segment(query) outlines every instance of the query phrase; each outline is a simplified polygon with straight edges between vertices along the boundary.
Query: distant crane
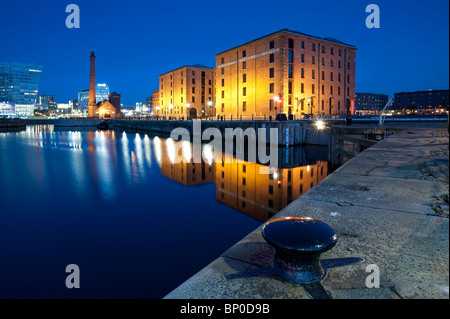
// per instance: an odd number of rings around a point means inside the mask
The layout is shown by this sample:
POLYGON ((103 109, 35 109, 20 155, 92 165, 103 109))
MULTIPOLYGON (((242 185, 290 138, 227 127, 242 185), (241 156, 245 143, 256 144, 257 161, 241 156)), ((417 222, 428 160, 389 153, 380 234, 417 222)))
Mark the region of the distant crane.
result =
POLYGON ((394 97, 391 97, 387 103, 381 111, 380 113, 379 126, 381 129, 383 126, 385 117, 384 113, 392 104, 394 97))

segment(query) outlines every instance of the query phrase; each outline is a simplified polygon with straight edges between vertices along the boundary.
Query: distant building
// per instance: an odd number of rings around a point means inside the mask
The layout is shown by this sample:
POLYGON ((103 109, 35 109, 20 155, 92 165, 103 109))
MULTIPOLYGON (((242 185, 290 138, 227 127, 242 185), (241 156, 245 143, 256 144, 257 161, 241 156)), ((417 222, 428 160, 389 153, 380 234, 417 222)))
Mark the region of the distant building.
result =
POLYGON ((39 95, 38 97, 38 101, 39 109, 42 110, 47 110, 50 112, 54 112, 56 108, 55 97, 54 95, 39 95))
POLYGON ((202 116, 210 116, 214 115, 213 100, 214 95, 213 76, 213 68, 201 65, 186 65, 160 75, 159 94, 159 110, 156 111, 155 115, 184 117, 188 116, 194 118, 202 116))
MULTIPOLYGON (((98 103, 104 100, 108 100, 110 95, 109 90, 110 90, 108 85, 104 84, 97 84, 96 89, 96 103, 98 103)), ((89 101, 89 90, 84 90, 78 93, 78 109, 82 111, 87 110, 89 101)))
POLYGON ((152 111, 153 113, 153 97, 150 97, 146 98, 146 104, 147 108, 151 114, 152 111))
POLYGON ((4 102, 0 102, 0 117, 15 117, 16 113, 15 110, 15 104, 13 103, 4 102))
POLYGON ((71 112, 73 111, 77 111, 78 109, 78 100, 69 100, 68 105, 69 103, 69 108, 71 112))
POLYGON ((426 91, 406 92, 395 93, 394 98, 394 108, 397 110, 402 110, 407 113, 420 113, 424 114, 429 113, 433 113, 437 108, 444 109, 448 109, 449 103, 449 90, 430 90, 426 91))
POLYGON ((155 90, 157 91, 153 91, 152 96, 152 111, 154 115, 158 115, 157 114, 160 109, 159 102, 159 90, 155 90))
POLYGON ((68 114, 70 113, 69 104, 67 103, 57 103, 56 106, 56 113, 59 114, 68 114))
POLYGON ((5 102, 14 103, 16 116, 33 116, 36 105, 43 66, 42 65, 22 63, 6 63, 2 62, 0 65, 0 102, 5 102))
POLYGON ((88 90, 89 95, 87 108, 88 108, 88 118, 110 119, 114 119, 117 117, 117 113, 116 109, 109 100, 109 87, 105 84, 96 84, 96 80, 95 63, 96 58, 95 54, 92 50, 90 56, 90 69, 89 92, 88 90))
POLYGON ((109 95, 109 101, 115 108, 118 115, 121 111, 121 95, 116 92, 114 92, 109 95))
POLYGON ((114 106, 106 99, 98 103, 97 104, 97 112, 99 119, 112 119, 116 118, 116 110, 114 106))
POLYGON ((359 115, 378 115, 381 110, 385 107, 388 101, 388 96, 383 94, 365 93, 356 93, 355 106, 355 113, 359 115))

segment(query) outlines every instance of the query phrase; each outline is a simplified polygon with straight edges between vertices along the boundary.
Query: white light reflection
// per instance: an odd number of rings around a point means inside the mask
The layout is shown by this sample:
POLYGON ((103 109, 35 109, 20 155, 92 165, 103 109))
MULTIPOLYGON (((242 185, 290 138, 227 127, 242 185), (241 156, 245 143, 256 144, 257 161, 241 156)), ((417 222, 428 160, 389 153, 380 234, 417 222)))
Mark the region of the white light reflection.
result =
POLYGON ((143 140, 144 146, 145 158, 148 166, 151 166, 152 161, 151 156, 151 141, 147 134, 146 133, 143 140))
POLYGON ((105 135, 105 132, 98 132, 95 137, 96 142, 96 165, 98 169, 100 178, 99 179, 103 197, 107 199, 112 199, 115 197, 114 186, 110 153, 108 150, 108 141, 105 135))
POLYGON ((168 138, 166 141, 166 148, 168 156, 169 159, 172 164, 174 164, 176 160, 175 148, 175 144, 173 140, 174 139, 168 138))
POLYGON ((155 154, 156 159, 159 167, 161 167, 162 163, 162 145, 161 141, 159 137, 155 137, 153 140, 153 142, 155 154))
POLYGON ((213 163, 214 157, 213 147, 209 144, 205 144, 202 151, 202 155, 205 162, 210 165, 213 163))

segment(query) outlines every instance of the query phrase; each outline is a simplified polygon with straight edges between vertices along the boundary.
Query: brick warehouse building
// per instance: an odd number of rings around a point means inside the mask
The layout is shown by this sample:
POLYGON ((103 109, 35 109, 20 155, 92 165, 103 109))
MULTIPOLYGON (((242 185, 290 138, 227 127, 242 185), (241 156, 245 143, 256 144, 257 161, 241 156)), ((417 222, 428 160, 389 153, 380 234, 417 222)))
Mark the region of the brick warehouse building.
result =
POLYGON ((169 117, 173 116, 178 117, 187 117, 196 118, 202 116, 214 116, 215 110, 213 106, 214 91, 213 88, 213 68, 200 65, 187 65, 160 75, 159 80, 159 96, 158 107, 153 114, 156 115, 169 117))
POLYGON ((216 54, 215 85, 215 107, 218 115, 248 118, 253 116, 256 118, 284 113, 298 116, 311 114, 332 115, 346 115, 346 107, 350 107, 355 97, 355 79, 356 47, 331 38, 321 38, 294 31, 284 29, 278 31, 216 54))

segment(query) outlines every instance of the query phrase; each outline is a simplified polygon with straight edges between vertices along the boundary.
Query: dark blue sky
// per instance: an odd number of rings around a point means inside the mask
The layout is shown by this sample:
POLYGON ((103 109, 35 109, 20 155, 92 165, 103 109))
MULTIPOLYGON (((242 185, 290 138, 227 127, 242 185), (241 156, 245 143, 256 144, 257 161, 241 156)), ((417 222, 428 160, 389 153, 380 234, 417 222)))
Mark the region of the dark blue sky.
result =
POLYGON ((2 1, 0 8, 0 62, 36 62, 44 65, 40 94, 54 94, 58 103, 77 97, 77 92, 89 87, 89 51, 95 51, 97 58, 97 83, 107 83, 113 91, 120 92, 124 105, 134 105, 136 101, 142 102, 158 88, 158 75, 185 64, 200 64, 214 66, 216 53, 278 30, 286 28, 321 37, 332 37, 357 46, 357 92, 368 92, 390 94, 406 90, 449 89, 449 0, 418 1, 414 0, 354 0, 338 1, 334 0, 312 1, 294 0, 276 1, 272 0, 182 1, 150 0, 144 1, 64 0, 34 1, 2 1), (78 4, 81 12, 81 29, 66 29, 65 22, 67 15, 64 8, 71 3, 78 4), (366 5, 376 3, 381 9, 381 29, 366 29, 366 5))

